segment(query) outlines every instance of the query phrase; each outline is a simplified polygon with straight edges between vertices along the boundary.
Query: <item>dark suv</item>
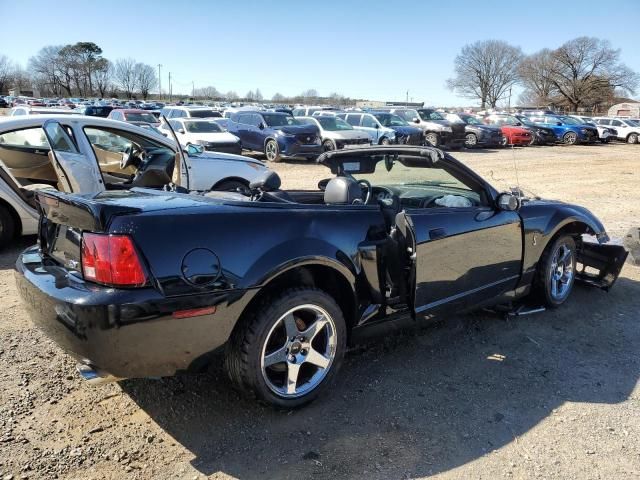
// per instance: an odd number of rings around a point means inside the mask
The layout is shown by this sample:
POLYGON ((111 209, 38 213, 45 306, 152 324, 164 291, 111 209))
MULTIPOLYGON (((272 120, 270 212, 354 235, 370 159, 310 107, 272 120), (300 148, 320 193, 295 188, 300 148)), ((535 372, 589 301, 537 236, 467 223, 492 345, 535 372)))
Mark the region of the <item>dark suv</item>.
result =
POLYGON ((285 113, 273 112, 242 111, 232 114, 228 126, 228 131, 240 138, 244 149, 259 151, 264 153, 268 161, 278 162, 284 157, 300 157, 310 159, 314 159, 323 152, 320 133, 317 126, 303 124, 292 116, 285 113))

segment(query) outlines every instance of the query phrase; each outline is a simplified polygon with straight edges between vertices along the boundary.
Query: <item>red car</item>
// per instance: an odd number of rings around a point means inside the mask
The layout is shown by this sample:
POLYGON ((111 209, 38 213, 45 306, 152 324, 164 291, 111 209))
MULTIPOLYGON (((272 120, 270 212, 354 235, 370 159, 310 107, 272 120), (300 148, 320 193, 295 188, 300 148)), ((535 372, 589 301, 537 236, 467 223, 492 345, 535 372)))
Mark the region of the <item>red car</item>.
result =
POLYGON ((516 145, 520 146, 529 145, 532 140, 532 132, 521 125, 523 124, 514 116, 501 114, 502 115, 490 115, 484 119, 484 124, 500 126, 504 138, 503 145, 516 145))
POLYGON ((159 120, 149 111, 138 109, 113 109, 107 118, 127 122, 133 122, 137 123, 144 122, 158 127, 160 124, 159 120))

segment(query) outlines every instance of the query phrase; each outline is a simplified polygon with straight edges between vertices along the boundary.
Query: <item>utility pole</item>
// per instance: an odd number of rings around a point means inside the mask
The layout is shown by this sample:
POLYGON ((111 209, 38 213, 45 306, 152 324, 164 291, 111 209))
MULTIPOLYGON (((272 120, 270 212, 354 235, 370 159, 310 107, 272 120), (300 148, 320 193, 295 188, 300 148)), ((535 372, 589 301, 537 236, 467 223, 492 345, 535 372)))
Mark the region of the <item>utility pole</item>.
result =
POLYGON ((169 77, 168 75, 169 81, 169 100, 171 103, 172 99, 172 91, 171 76, 171 72, 169 72, 169 77))
POLYGON ((196 99, 195 98, 195 84, 193 80, 192 82, 192 98, 196 99))
POLYGON ((511 100, 512 88, 511 86, 509 90, 508 105, 508 111, 510 114, 511 110, 511 100))
POLYGON ((408 108, 409 104, 409 92, 407 89, 406 94, 406 105, 408 108))
POLYGON ((161 79, 161 70, 162 64, 158 64, 158 75, 159 89, 159 93, 158 100, 160 100, 162 96, 161 79))

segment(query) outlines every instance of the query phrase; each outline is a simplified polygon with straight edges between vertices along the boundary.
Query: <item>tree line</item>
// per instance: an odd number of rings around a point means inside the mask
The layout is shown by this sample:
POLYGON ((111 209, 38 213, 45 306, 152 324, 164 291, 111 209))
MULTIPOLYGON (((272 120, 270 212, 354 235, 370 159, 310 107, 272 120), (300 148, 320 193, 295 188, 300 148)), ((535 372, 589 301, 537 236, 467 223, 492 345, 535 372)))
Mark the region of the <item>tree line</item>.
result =
POLYGON ((6 55, 0 55, 0 92, 7 92, 11 87, 21 90, 37 89, 41 96, 70 97, 98 97, 117 96, 122 92, 128 99, 140 94, 145 100, 158 85, 158 78, 153 67, 130 58, 120 59, 113 62, 103 56, 103 50, 93 42, 77 42, 79 43, 57 46, 45 46, 34 56, 29 59, 26 70, 19 65, 10 61, 6 55))
POLYGON ((480 101, 481 108, 496 107, 511 97, 511 89, 515 86, 521 86, 524 90, 519 99, 521 103, 533 106, 544 106, 561 107, 576 112, 581 108, 596 111, 600 105, 610 104, 615 97, 634 93, 640 81, 638 74, 621 62, 619 49, 614 49, 608 41, 591 37, 579 37, 565 43, 556 49, 545 49, 530 55, 524 55, 521 49, 499 40, 479 41, 464 47, 454 61, 454 77, 447 80, 447 87, 462 97, 480 101))

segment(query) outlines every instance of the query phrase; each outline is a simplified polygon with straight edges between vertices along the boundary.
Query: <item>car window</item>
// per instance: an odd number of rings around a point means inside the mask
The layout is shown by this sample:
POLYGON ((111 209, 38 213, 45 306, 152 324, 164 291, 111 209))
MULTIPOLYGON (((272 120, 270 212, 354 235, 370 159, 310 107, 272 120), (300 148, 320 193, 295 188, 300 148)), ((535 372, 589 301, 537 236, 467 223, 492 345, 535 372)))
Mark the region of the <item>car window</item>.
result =
POLYGON ((349 114, 346 118, 347 123, 348 123, 353 126, 360 126, 360 123, 362 115, 353 114, 349 114))
POLYGON ((293 110, 292 114, 295 116, 303 116, 305 112, 305 110, 300 108, 297 108, 293 110))
POLYGON ((42 148, 49 149, 49 145, 44 132, 41 127, 33 127, 35 128, 30 128, 8 132, 0 135, 0 146, 27 147, 42 148))
POLYGON ((614 126, 619 127, 624 125, 621 121, 617 120, 613 120, 612 122, 611 120, 611 125, 614 126))
POLYGON ((185 121, 184 124, 187 132, 192 133, 218 133, 223 132, 219 125, 212 121, 185 121))
POLYGON ((250 124, 255 127, 258 127, 262 122, 263 124, 263 118, 258 114, 253 114, 251 115, 250 116, 250 124))
POLYGON ((362 125, 363 127, 374 128, 378 125, 373 116, 369 115, 363 115, 362 121, 362 125))

